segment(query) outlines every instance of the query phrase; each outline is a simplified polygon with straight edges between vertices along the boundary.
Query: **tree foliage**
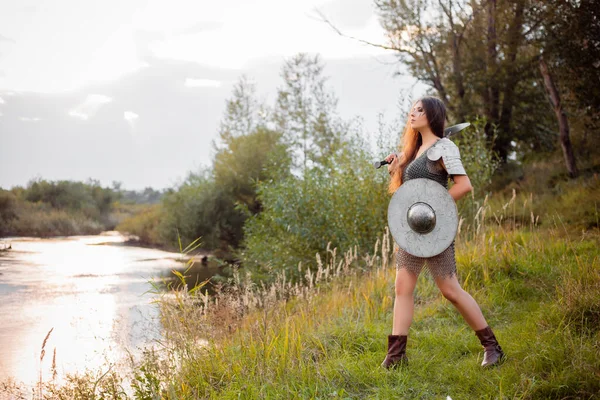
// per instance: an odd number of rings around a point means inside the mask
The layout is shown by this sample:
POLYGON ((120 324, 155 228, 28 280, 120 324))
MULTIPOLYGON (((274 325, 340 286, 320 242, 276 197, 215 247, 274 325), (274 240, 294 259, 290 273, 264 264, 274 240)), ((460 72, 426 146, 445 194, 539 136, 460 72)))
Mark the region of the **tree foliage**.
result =
POLYGON ((109 188, 102 188, 98 182, 91 179, 88 183, 68 181, 58 181, 54 182, 43 180, 35 180, 30 182, 24 193, 24 200, 35 203, 39 202, 47 204, 54 209, 63 210, 79 211, 83 212, 86 216, 97 219, 107 215, 111 209, 116 196, 115 192, 109 188))
POLYGON ((566 114, 580 155, 584 161, 599 155, 597 136, 592 134, 600 129, 600 2, 591 0, 575 1, 548 2, 539 1, 532 12, 541 23, 537 38, 543 53, 544 62, 547 73, 552 79, 557 91, 556 95, 560 100, 558 104, 548 95, 553 108, 562 108, 566 114))
POLYGON ((374 0, 382 27, 386 30, 388 48, 392 49, 411 74, 427 84, 446 104, 453 118, 470 120, 483 115, 487 120, 486 134, 491 143, 493 127, 497 127, 494 149, 504 162, 514 150, 524 156, 554 149, 558 142, 556 118, 548 105, 538 65, 539 58, 543 51, 557 54, 555 66, 570 78, 560 78, 580 99, 579 105, 596 115, 593 99, 597 99, 599 52, 598 35, 598 3, 591 0, 581 1, 545 2, 530 0, 511 0, 507 1, 487 0, 374 0))
MULTIPOLYGON (((323 62, 317 57, 300 54, 283 63, 282 82, 273 108, 259 102, 256 96, 256 86, 245 76, 235 85, 231 99, 227 103, 215 149, 212 167, 188 176, 184 183, 165 196, 163 203, 164 217, 159 229, 172 243, 179 236, 183 242, 190 243, 200 236, 204 247, 223 254, 232 252, 247 267, 259 272, 257 276, 267 279, 272 269, 285 270, 291 278, 297 278, 298 263, 315 267, 315 253, 326 257, 328 249, 354 249, 360 256, 368 253, 387 225, 387 174, 381 170, 375 170, 371 163, 375 157, 370 151, 371 145, 359 126, 343 120, 337 114, 337 97, 327 86, 323 62)), ((466 167, 477 190, 476 200, 485 195, 485 189, 497 164, 484 134, 485 120, 474 122, 474 127, 457 138, 466 167)), ((388 127, 380 120, 379 157, 385 157, 399 140, 399 121, 388 127)))
POLYGON ((328 249, 356 249, 359 255, 368 252, 384 230, 387 222, 386 215, 389 198, 387 194, 387 174, 373 168, 371 164, 371 156, 365 149, 369 147, 357 137, 354 143, 347 143, 341 154, 336 160, 337 166, 327 171, 316 167, 308 169, 302 177, 291 176, 286 179, 270 183, 265 182, 259 186, 259 196, 265 210, 246 221, 244 248, 241 252, 245 265, 263 273, 266 279, 269 270, 286 269, 290 277, 296 277, 298 264, 314 266, 316 252, 325 257, 328 249))
POLYGON ((212 167, 196 173, 190 173, 184 182, 171 193, 167 194, 163 202, 165 213, 160 228, 162 238, 172 245, 180 240, 189 243, 200 237, 203 245, 206 249, 220 250, 223 255, 231 254, 233 249, 239 246, 243 236, 243 225, 248 216, 259 212, 262 208, 256 193, 256 186, 259 182, 268 181, 290 174, 291 158, 281 132, 269 128, 265 117, 269 112, 265 105, 261 105, 257 99, 255 84, 248 78, 243 75, 234 87, 231 99, 227 101, 225 113, 222 119, 218 137, 214 144, 215 154, 212 167))
POLYGON ((314 58, 303 52, 284 62, 281 74, 284 83, 279 89, 274 114, 274 120, 277 131, 281 132, 293 155, 294 165, 299 169, 304 171, 315 166, 323 166, 328 164, 334 159, 338 152, 342 141, 344 127, 337 115, 337 98, 326 86, 326 78, 323 74, 324 65, 317 54, 314 58))
POLYGON ((102 187, 98 181, 91 179, 87 182, 61 181, 49 181, 41 179, 36 179, 29 182, 26 187, 15 187, 9 191, 0 189, 0 236, 10 235, 21 236, 55 236, 85 234, 96 234, 108 229, 114 229, 115 223, 112 213, 116 202, 120 194, 109 188, 102 187))

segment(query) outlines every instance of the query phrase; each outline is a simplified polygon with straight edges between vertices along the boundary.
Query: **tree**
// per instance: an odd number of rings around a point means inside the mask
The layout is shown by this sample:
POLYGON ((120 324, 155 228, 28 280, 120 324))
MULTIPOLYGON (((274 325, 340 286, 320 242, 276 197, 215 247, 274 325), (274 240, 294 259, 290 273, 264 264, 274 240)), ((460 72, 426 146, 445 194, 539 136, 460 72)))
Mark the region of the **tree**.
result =
POLYGON ((532 64, 537 60, 531 44, 527 40, 527 24, 524 18, 529 2, 525 0, 514 0, 499 3, 495 0, 481 1, 455 1, 451 0, 398 2, 394 0, 374 0, 392 48, 399 52, 399 57, 419 79, 430 84, 445 103, 454 117, 460 120, 484 114, 488 122, 486 133, 491 137, 491 127, 497 125, 498 134, 494 143, 494 149, 502 160, 506 160, 519 127, 513 120, 513 111, 520 98, 532 90, 532 64))
POLYGON ((213 165, 216 183, 230 193, 233 199, 237 202, 244 205, 250 213, 254 214, 260 211, 260 205, 256 196, 256 184, 261 181, 265 181, 284 176, 290 169, 290 160, 287 152, 287 148, 282 142, 281 133, 262 127, 251 133, 231 139, 228 146, 216 154, 213 165))
POLYGON ((281 74, 284 83, 278 90, 277 102, 274 113, 274 119, 277 130, 283 133, 283 137, 293 153, 296 167, 301 169, 304 174, 308 168, 318 165, 327 165, 339 150, 342 139, 342 127, 336 112, 337 100, 332 93, 328 91, 325 85, 326 79, 323 75, 324 66, 318 55, 311 57, 303 52, 285 61, 281 74))
POLYGON ((247 217, 261 211, 262 207, 257 195, 257 186, 260 182, 271 181, 282 178, 289 175, 291 160, 287 152, 287 147, 282 141, 281 133, 263 127, 259 127, 249 134, 230 138, 228 145, 216 154, 213 165, 213 171, 216 188, 220 194, 221 201, 232 210, 222 213, 224 219, 218 222, 221 230, 221 239, 236 248, 243 238, 243 225, 247 217))
POLYGON ((597 131, 600 127, 600 6, 597 1, 585 0, 581 1, 563 1, 550 4, 540 1, 536 2, 535 12, 538 19, 543 21, 537 37, 543 56, 540 60, 539 68, 548 94, 548 98, 556 117, 560 132, 559 136, 567 169, 571 177, 577 176, 578 170, 575 159, 575 152, 571 144, 571 133, 569 118, 573 121, 583 121, 580 127, 582 138, 580 145, 580 153, 588 158, 597 146, 590 146, 587 142, 595 137, 587 133, 597 131))
POLYGON ((549 98, 549 100, 556 115, 559 124, 560 140, 566 165, 571 178, 577 177, 579 173, 576 164, 575 158, 572 147, 570 137, 570 133, 568 121, 558 90, 554 82, 554 80, 543 57, 540 57, 540 69, 549 98))
POLYGON ((11 231, 11 222, 18 217, 17 212, 17 208, 18 200, 16 196, 11 191, 0 189, 0 236, 8 235, 11 231))
POLYGON ((166 194, 161 201, 164 212, 161 218, 159 229, 161 238, 166 242, 176 246, 179 238, 184 246, 200 237, 202 238, 202 245, 206 248, 215 248, 219 246, 218 235, 218 222, 220 215, 216 209, 220 203, 211 174, 210 170, 202 170, 196 173, 189 173, 184 182, 173 191, 166 194))
POLYGON ((239 80, 234 86, 232 96, 226 103, 226 107, 225 112, 220 124, 218 141, 214 143, 214 147, 218 150, 227 145, 233 138, 248 134, 254 131, 258 126, 267 126, 268 117, 270 113, 269 109, 256 98, 256 85, 249 77, 242 75, 239 80))
POLYGON ((532 0, 512 0, 500 2, 496 0, 374 0, 375 7, 386 36, 384 45, 361 40, 368 44, 393 51, 400 65, 405 66, 410 74, 430 86, 432 90, 447 106, 450 118, 455 120, 474 119, 479 116, 484 116, 488 122, 485 132, 496 153, 505 162, 513 148, 512 142, 522 142, 527 145, 520 147, 525 151, 538 151, 551 125, 550 115, 542 100, 545 95, 542 87, 538 86, 537 66, 539 53, 535 37, 541 22, 531 10, 535 7, 532 0), (492 142, 492 132, 498 133, 492 142))
POLYGON ((227 101, 226 109, 220 124, 219 135, 213 144, 215 152, 212 168, 189 175, 183 183, 174 191, 165 195, 163 205, 166 212, 161 229, 172 244, 177 240, 177 232, 187 244, 201 236, 203 247, 231 254, 232 249, 238 247, 243 237, 243 225, 248 217, 262 211, 261 203, 258 199, 256 185, 262 182, 281 178, 289 175, 291 159, 281 133, 268 127, 269 123, 266 118, 269 114, 267 107, 256 99, 256 86, 243 75, 233 89, 232 97, 227 101))

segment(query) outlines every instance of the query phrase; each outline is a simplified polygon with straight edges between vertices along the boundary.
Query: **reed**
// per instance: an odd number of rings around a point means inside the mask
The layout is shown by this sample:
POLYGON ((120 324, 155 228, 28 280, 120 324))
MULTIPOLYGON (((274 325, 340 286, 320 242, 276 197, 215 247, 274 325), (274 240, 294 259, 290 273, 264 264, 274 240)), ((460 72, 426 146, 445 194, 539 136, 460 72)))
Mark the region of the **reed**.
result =
POLYGON ((48 332, 43 341, 40 354, 40 359, 39 357, 40 363, 39 380, 38 384, 39 398, 43 400, 43 370, 42 366, 43 360, 45 356, 45 348, 48 340, 54 328, 51 328, 48 332))

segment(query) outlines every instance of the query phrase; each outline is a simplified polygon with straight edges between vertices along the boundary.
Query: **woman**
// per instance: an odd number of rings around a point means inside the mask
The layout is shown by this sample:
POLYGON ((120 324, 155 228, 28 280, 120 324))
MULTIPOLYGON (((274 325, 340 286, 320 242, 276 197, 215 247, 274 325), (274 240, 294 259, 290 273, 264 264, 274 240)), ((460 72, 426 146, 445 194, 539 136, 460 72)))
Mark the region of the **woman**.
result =
MULTIPOLYGON (((477 303, 470 295, 461 288, 456 275, 456 265, 453 243, 439 255, 428 258, 418 258, 399 248, 396 254, 396 266, 395 295, 392 334, 388 336, 388 353, 381 366, 391 368, 407 361, 406 351, 407 337, 412 320, 414 307, 413 294, 418 277, 425 263, 442 293, 458 310, 479 339, 485 350, 482 366, 496 365, 504 359, 504 354, 491 329, 487 324, 477 303)), ((455 201, 463 197, 473 189, 460 160, 460 155, 457 146, 443 135, 446 116, 445 106, 439 99, 432 97, 425 97, 415 103, 412 109, 402 139, 402 155, 390 154, 386 159, 391 177, 389 192, 394 193, 402 183, 410 179, 421 178, 431 179, 448 188, 448 177, 452 177, 454 184, 448 192, 455 201)))

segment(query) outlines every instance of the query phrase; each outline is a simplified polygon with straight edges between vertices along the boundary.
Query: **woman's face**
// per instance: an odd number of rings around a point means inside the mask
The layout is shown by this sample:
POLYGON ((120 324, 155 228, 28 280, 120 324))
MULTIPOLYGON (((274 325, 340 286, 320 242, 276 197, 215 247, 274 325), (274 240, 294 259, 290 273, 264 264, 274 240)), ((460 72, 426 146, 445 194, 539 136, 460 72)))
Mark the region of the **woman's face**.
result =
POLYGON ((412 129, 418 130, 427 126, 428 124, 427 118, 421 101, 418 101, 413 107, 409 115, 412 129))

